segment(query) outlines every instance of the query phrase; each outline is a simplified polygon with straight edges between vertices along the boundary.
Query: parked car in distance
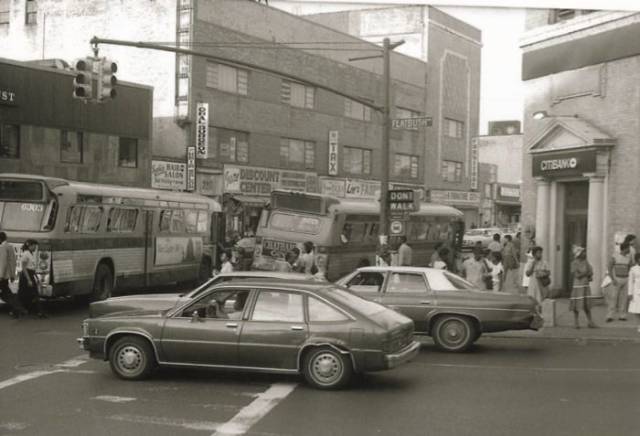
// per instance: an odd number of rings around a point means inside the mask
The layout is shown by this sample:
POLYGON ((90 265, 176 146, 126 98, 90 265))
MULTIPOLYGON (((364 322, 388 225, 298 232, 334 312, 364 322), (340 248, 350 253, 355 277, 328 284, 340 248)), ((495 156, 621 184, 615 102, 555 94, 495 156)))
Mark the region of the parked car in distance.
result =
POLYGON ((223 282, 168 310, 120 312, 85 320, 83 324, 83 336, 77 340, 83 350, 89 351, 90 357, 109 361, 112 371, 120 378, 134 380, 146 378, 156 366, 207 367, 279 373, 302 373, 309 384, 322 390, 343 387, 354 373, 391 369, 410 360, 419 352, 420 344, 413 340, 413 322, 408 318, 384 306, 364 299, 336 285, 309 281, 279 281, 255 279, 223 282))
POLYGON ((336 282, 363 297, 396 309, 414 321, 416 334, 431 335, 437 347, 445 351, 458 352, 466 350, 485 332, 495 332, 508 330, 539 329, 543 324, 540 305, 536 300, 528 296, 478 290, 470 283, 460 277, 446 271, 428 268, 406 267, 363 267, 336 282))
POLYGON ((501 238, 503 233, 502 229, 495 227, 490 228, 478 228, 469 230, 465 232, 463 236, 462 249, 465 250, 472 250, 476 246, 477 242, 481 242, 483 248, 487 248, 489 244, 493 239, 493 235, 497 233, 501 235, 501 238))
POLYGON ((288 272, 260 271, 237 271, 228 273, 221 273, 210 279, 210 280, 187 293, 168 293, 138 294, 125 296, 113 297, 104 300, 91 303, 89 307, 89 317, 97 317, 112 313, 133 310, 164 310, 169 309, 188 301, 199 295, 203 292, 220 283, 232 280, 256 278, 264 279, 283 280, 313 280, 313 278, 302 273, 288 272))

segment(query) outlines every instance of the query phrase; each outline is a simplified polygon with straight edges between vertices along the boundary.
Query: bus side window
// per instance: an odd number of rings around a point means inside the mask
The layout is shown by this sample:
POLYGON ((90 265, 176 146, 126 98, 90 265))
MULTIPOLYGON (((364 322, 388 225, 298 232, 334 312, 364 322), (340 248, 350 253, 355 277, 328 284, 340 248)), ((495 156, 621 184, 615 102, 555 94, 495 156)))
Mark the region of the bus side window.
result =
POLYGON ((206 233, 208 230, 208 212, 206 211, 198 211, 197 220, 197 227, 196 229, 197 233, 206 233))
POLYGON ((81 233, 93 233, 98 231, 99 229, 104 209, 100 206, 85 206, 81 221, 80 230, 81 233))
POLYGON ((132 209, 112 208, 110 211, 107 226, 107 232, 133 232, 136 226, 138 214, 138 209, 132 209))
POLYGON ((162 232, 167 232, 170 230, 171 214, 171 210, 161 210, 160 214, 159 225, 159 231, 162 232))
POLYGON ((198 211, 194 210, 186 210, 185 213, 185 223, 186 229, 188 233, 196 233, 197 231, 198 211))
POLYGON ((174 210, 172 216, 170 230, 173 233, 185 233, 186 231, 184 215, 184 210, 174 210))
POLYGON ((79 231, 80 225, 80 219, 82 211, 82 206, 75 205, 69 208, 65 225, 65 232, 72 232, 74 233, 79 231))

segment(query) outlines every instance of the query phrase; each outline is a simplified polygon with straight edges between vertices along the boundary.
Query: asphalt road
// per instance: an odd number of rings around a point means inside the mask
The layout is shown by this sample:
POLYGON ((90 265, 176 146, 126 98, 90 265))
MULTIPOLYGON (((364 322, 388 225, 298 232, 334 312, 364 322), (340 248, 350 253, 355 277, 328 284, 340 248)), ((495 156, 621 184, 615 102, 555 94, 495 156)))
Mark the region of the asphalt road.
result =
POLYGON ((631 435, 639 433, 637 417, 640 410, 640 347, 639 343, 483 337, 470 353, 456 355, 439 353, 427 338, 417 359, 395 370, 365 375, 344 391, 322 392, 308 388, 299 377, 188 370, 162 370, 146 382, 127 382, 114 378, 106 362, 88 360, 75 343, 86 308, 66 302, 49 305, 50 319, 10 319, 4 306, 0 309, 0 435, 232 435, 237 434, 306 436, 325 435, 457 435, 533 435, 631 435))

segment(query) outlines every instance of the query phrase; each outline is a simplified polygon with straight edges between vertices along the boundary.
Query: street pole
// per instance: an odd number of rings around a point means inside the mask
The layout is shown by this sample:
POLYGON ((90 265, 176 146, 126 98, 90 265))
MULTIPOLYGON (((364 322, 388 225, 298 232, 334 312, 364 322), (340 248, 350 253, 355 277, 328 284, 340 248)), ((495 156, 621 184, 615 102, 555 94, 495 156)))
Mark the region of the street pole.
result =
POLYGON ((383 43, 383 82, 384 90, 383 119, 383 130, 381 150, 382 157, 381 180, 380 205, 379 239, 380 245, 388 243, 389 217, 388 199, 390 144, 390 96, 391 92, 390 67, 390 52, 391 50, 389 38, 384 38, 383 43))

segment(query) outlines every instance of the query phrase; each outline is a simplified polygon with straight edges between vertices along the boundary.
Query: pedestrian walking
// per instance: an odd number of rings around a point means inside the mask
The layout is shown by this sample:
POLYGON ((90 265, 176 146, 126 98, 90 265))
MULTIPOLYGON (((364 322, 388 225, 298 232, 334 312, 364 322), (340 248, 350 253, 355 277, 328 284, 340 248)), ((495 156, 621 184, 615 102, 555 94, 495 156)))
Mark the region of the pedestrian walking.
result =
POLYGON ((436 269, 444 270, 448 270, 449 266, 446 260, 449 258, 450 253, 448 248, 443 246, 439 249, 437 253, 438 255, 437 260, 433 263, 432 267, 436 269))
POLYGON ((628 242, 623 242, 620 246, 619 252, 615 251, 609 263, 608 268, 609 275, 612 280, 612 285, 608 287, 605 294, 605 298, 607 302, 607 309, 606 322, 612 322, 617 312, 618 320, 626 321, 627 305, 627 288, 629 272, 632 265, 632 259, 630 253, 630 247, 628 242))
POLYGON ((298 263, 298 270, 307 274, 312 275, 317 272, 317 268, 315 264, 314 248, 314 244, 310 241, 306 241, 303 245, 303 252, 300 256, 298 263))
POLYGON ((502 251, 501 238, 500 234, 496 233, 493 236, 492 240, 488 245, 488 250, 492 253, 496 253, 494 252, 501 253, 502 251))
POLYGON ((533 258, 529 266, 525 272, 526 276, 530 278, 528 290, 528 294, 540 302, 549 297, 550 275, 550 269, 547 262, 542 259, 543 248, 539 246, 534 246, 531 251, 533 258))
POLYGON ((506 292, 516 292, 518 285, 518 281, 519 263, 514 243, 512 241, 512 235, 505 235, 505 243, 502 251, 502 255, 504 271, 504 275, 503 290, 506 292))
POLYGON ((531 250, 526 251, 526 260, 522 275, 522 289, 524 294, 526 294, 530 295, 528 291, 528 289, 530 282, 530 278, 531 277, 527 276, 526 272, 531 266, 534 260, 531 250))
POLYGON ((489 265, 492 285, 492 290, 495 292, 503 292, 504 274, 504 268, 502 262, 502 255, 498 252, 492 252, 490 256, 491 256, 491 260, 489 265))
POLYGON ((22 306, 18 298, 12 291, 9 284, 14 282, 16 278, 16 257, 14 248, 7 241, 7 236, 5 232, 0 232, 0 297, 9 307, 11 316, 17 318, 26 314, 26 310, 22 306))
POLYGON ((630 270, 628 286, 628 297, 630 302, 628 312, 636 315, 637 323, 637 330, 640 334, 640 253, 637 253, 634 258, 635 265, 630 270))
POLYGON ((230 273, 234 271, 233 265, 231 262, 231 254, 229 250, 225 250, 221 252, 220 260, 221 262, 221 268, 220 273, 230 273))
POLYGON ((398 262, 399 266, 412 266, 412 248, 408 245, 406 236, 402 236, 400 239, 401 243, 398 250, 398 262))
POLYGON ((39 293, 39 280, 36 274, 36 268, 35 253, 38 247, 38 242, 32 239, 27 239, 23 245, 20 262, 21 264, 21 270, 19 279, 18 298, 21 304, 29 313, 34 314, 41 318, 46 317, 41 304, 39 293))
POLYGON ((636 243, 637 239, 635 234, 627 234, 624 239, 623 242, 624 243, 626 242, 629 246, 630 255, 632 260, 635 259, 635 255, 637 251, 636 248, 636 243))
POLYGON ((473 255, 465 260, 462 265, 461 272, 462 277, 464 278, 475 286, 480 290, 486 290, 486 286, 484 280, 485 275, 489 274, 489 270, 483 257, 483 253, 481 248, 474 248, 473 255))
POLYGON ((586 250, 582 247, 576 245, 573 249, 574 259, 571 264, 570 269, 572 288, 569 305, 569 310, 574 312, 574 328, 580 329, 579 320, 579 312, 581 309, 585 312, 589 328, 595 328, 596 326, 591 317, 591 300, 590 283, 593 278, 593 269, 586 258, 586 250))

